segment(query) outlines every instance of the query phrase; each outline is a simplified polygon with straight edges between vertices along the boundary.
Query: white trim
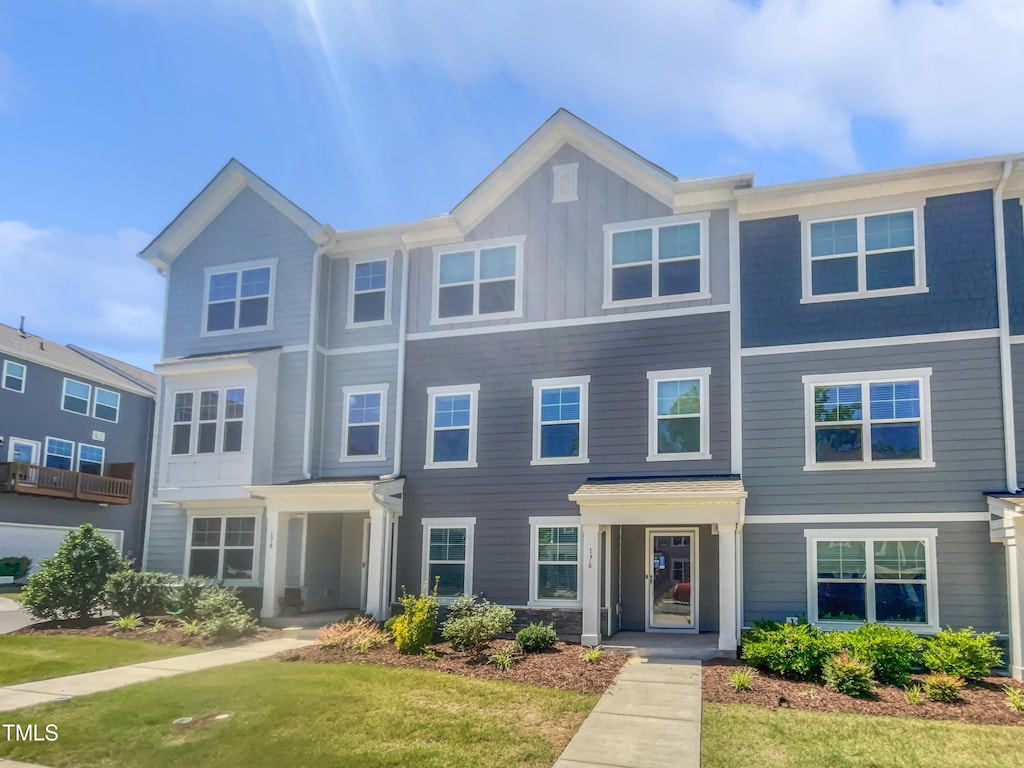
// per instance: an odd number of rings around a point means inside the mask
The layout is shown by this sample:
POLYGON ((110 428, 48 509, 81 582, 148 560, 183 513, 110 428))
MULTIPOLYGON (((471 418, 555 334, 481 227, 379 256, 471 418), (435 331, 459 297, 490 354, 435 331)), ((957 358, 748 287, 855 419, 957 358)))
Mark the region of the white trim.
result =
MULTIPOLYGON (((433 247, 432 251, 433 255, 433 277, 432 288, 431 325, 441 325, 464 322, 518 318, 523 316, 523 293, 525 236, 521 235, 433 247), (481 250, 514 246, 516 255, 514 298, 514 308, 510 311, 495 313, 481 313, 479 307, 480 289, 482 284, 480 273, 481 250), (471 252, 474 258, 474 275, 473 280, 459 285, 471 285, 473 293, 473 311, 469 314, 443 318, 439 316, 440 290, 440 263, 445 254, 471 252)), ((508 276, 495 281, 508 281, 508 276)))
MULTIPOLYGON (((475 517, 450 517, 446 518, 422 518, 421 584, 425 584, 427 592, 433 591, 433 585, 429 583, 429 567, 432 562, 429 557, 430 530, 437 528, 444 529, 459 528, 466 529, 466 555, 463 561, 434 561, 438 563, 456 564, 460 562, 464 563, 464 582, 462 595, 473 595, 473 561, 475 517)), ((438 601, 442 604, 449 604, 455 598, 450 596, 438 596, 438 601)))
POLYGON ((29 463, 37 466, 41 464, 40 460, 42 448, 40 441, 32 440, 11 436, 8 447, 8 462, 15 462, 15 444, 18 443, 32 447, 32 455, 29 463))
MULTIPOLYGON (((530 568, 529 583, 530 587, 528 607, 558 607, 579 608, 583 607, 582 541, 583 537, 582 522, 580 516, 533 516, 529 518, 530 530, 530 568), (536 597, 539 584, 538 571, 540 562, 538 558, 539 538, 539 529, 543 527, 567 528, 572 527, 577 528, 577 598, 573 600, 544 599, 536 597)), ((553 564, 571 565, 571 562, 556 562, 553 564)))
POLYGON ((473 384, 427 387, 428 398, 425 465, 424 469, 469 468, 477 467, 478 404, 479 400, 480 383, 473 384), (434 449, 434 438, 436 429, 434 425, 434 412, 436 397, 449 395, 470 395, 470 423, 468 427, 468 458, 463 461, 437 462, 433 461, 434 449))
MULTIPOLYGON (((589 395, 590 375, 570 377, 537 379, 532 380, 533 390, 533 449, 531 465, 556 465, 589 463, 588 450, 589 395), (579 452, 577 456, 555 457, 541 457, 541 435, 542 431, 541 414, 541 404, 543 390, 578 387, 580 396, 578 427, 579 452)), ((573 420, 568 420, 560 423, 573 423, 573 420)))
MULTIPOLYGON (((218 552, 217 580, 222 582, 227 586, 245 587, 250 586, 259 586, 261 538, 262 514, 255 511, 226 511, 219 513, 202 512, 193 514, 186 510, 188 519, 186 535, 185 560, 182 573, 185 577, 190 575, 190 567, 194 521, 199 518, 216 518, 221 520, 219 544, 216 548, 218 552), (250 518, 254 520, 252 575, 252 579, 230 579, 222 578, 224 567, 226 524, 227 518, 250 518)), ((198 549, 213 550, 213 546, 203 546, 198 549)), ((251 547, 229 547, 233 549, 248 549, 251 547)))
POLYGON ((740 274, 739 224, 735 201, 729 206, 729 253, 730 333, 729 351, 730 355, 729 379, 730 391, 730 468, 731 474, 742 475, 743 466, 742 355, 741 351, 742 341, 740 274))
POLYGON ((386 459, 387 413, 389 405, 389 383, 367 385, 354 385, 343 387, 342 394, 343 411, 342 416, 342 446, 339 461, 344 462, 364 462, 381 461, 386 459), (378 453, 371 456, 348 456, 349 399, 353 394, 380 394, 380 414, 378 424, 378 453))
POLYGON ((928 523, 949 522, 989 522, 991 518, 990 512, 966 512, 956 513, 934 512, 923 512, 919 513, 835 513, 776 515, 754 515, 745 517, 745 525, 766 524, 818 524, 839 523, 852 524, 909 523, 924 522, 928 523))
POLYGON ((931 368, 918 368, 832 374, 809 374, 802 377, 804 392, 805 454, 804 471, 856 470, 861 469, 918 469, 935 467, 932 450, 932 429, 930 387, 931 368), (884 423, 898 423, 915 421, 920 424, 920 458, 900 460, 873 460, 871 453, 871 424, 880 422, 871 418, 870 385, 874 383, 887 383, 899 381, 917 381, 919 385, 920 417, 887 419, 884 423), (834 423, 840 427, 844 424, 861 427, 862 460, 856 461, 818 462, 816 458, 816 426, 814 392, 816 387, 829 385, 856 385, 861 387, 861 420, 834 423))
POLYGON ((655 633, 695 634, 699 629, 698 606, 699 566, 699 528, 673 527, 669 528, 649 527, 645 529, 645 554, 644 575, 645 631, 655 633), (686 625, 670 626, 661 626, 653 624, 653 594, 651 586, 654 578, 653 566, 654 538, 658 536, 673 536, 677 534, 690 537, 690 620, 686 625))
MULTIPOLYGON (((998 329, 982 329, 980 330, 899 336, 826 342, 819 342, 773 346, 751 347, 740 350, 742 357, 787 354, 896 346, 924 343, 934 343, 957 342, 995 338, 999 335, 998 329)), ((1024 336, 1019 336, 1020 343, 1024 343, 1024 336)))
MULTIPOLYGON (((728 303, 679 308, 573 318, 559 320, 537 321, 509 324, 482 326, 468 328, 421 332, 408 334, 408 340, 414 341, 474 335, 560 328, 572 328, 590 325, 667 318, 710 313, 727 312, 731 309, 728 303)), ((691 299, 679 299, 679 301, 687 301, 691 299)), ((617 308, 621 306, 621 302, 616 304, 617 308)))
POLYGON ((380 344, 335 348, 325 348, 318 345, 317 351, 326 356, 348 355, 381 352, 396 351, 399 347, 399 343, 385 343, 380 344))
POLYGON ((710 299, 709 260, 709 232, 710 212, 702 212, 626 222, 605 224, 603 228, 604 236, 604 288, 602 309, 608 309, 627 306, 643 306, 652 304, 710 299), (658 233, 661 227, 684 225, 693 223, 699 224, 700 253, 695 257, 688 257, 671 261, 684 261, 697 260, 699 267, 699 286, 696 292, 662 296, 658 292, 660 262, 658 233), (651 269, 651 296, 633 299, 615 300, 613 296, 613 275, 615 267, 612 258, 612 244, 614 234, 650 229, 652 238, 651 269))
MULTIPOLYGON (((99 450, 101 454, 99 475, 103 475, 106 468, 105 455, 105 447, 79 442, 77 446, 75 458, 75 470, 79 472, 83 471, 81 468, 82 460, 82 448, 86 447, 99 450)), ((88 463, 97 463, 91 461, 88 463)))
POLYGON ((648 387, 648 450, 647 461, 707 460, 712 458, 710 452, 709 399, 709 381, 711 370, 708 366, 701 368, 647 371, 648 387), (700 450, 696 452, 678 453, 658 453, 658 418, 657 407, 658 399, 657 390, 659 382, 668 381, 689 380, 696 379, 700 381, 700 409, 698 417, 700 422, 700 450))
MULTIPOLYGON (((204 271, 203 296, 200 337, 213 337, 270 330, 274 329, 274 314, 276 278, 278 259, 272 258, 246 262, 206 267, 204 271), (270 274, 268 294, 267 322, 263 325, 240 328, 238 325, 240 317, 241 295, 241 272, 265 267, 270 267, 270 274), (213 275, 226 274, 237 273, 236 289, 237 293, 233 301, 235 305, 234 324, 232 328, 212 331, 207 330, 210 280, 213 275)), ((227 303, 225 299, 214 303, 227 303)), ((246 298, 260 298, 261 296, 245 297, 246 298)), ((310 312, 315 311, 311 305, 310 312)))
POLYGON ((250 401, 249 393, 250 387, 243 385, 226 385, 222 386, 210 386, 173 390, 169 391, 170 425, 165 442, 166 456, 170 458, 189 456, 245 456, 249 454, 246 438, 247 423, 252 424, 255 418, 255 404, 250 401), (240 451, 224 451, 225 422, 242 422, 242 441, 240 451), (228 390, 242 390, 243 419, 226 419, 227 395, 228 390), (188 453, 173 453, 174 426, 187 424, 190 428, 188 453), (215 424, 214 450, 209 452, 198 452, 200 424, 215 424), (175 422, 176 402, 177 395, 192 394, 191 417, 189 422, 175 422), (202 393, 217 392, 216 419, 200 419, 202 393))
POLYGON ((61 392, 60 409, 66 412, 88 417, 90 416, 92 397, 92 385, 78 380, 67 377, 63 377, 63 382, 61 392), (82 398, 76 395, 68 395, 67 390, 68 382, 72 382, 84 386, 88 389, 88 393, 84 399, 86 410, 82 412, 65 408, 65 400, 69 396, 76 400, 82 400, 82 398))
MULTIPOLYGON (((371 256, 367 255, 360 258, 354 258, 349 260, 348 287, 347 294, 348 302, 346 324, 346 330, 392 325, 391 309, 392 299, 392 287, 393 261, 391 253, 383 255, 371 256), (371 263, 384 261, 386 271, 384 293, 384 317, 378 320, 356 322, 354 316, 356 269, 358 265, 371 263)), ((380 289, 369 291, 364 291, 361 293, 377 293, 380 289)))
POLYGON ((120 393, 96 385, 93 390, 91 415, 94 418, 112 423, 119 423, 120 407, 120 403, 121 397, 120 393), (96 410, 98 405, 102 405, 105 407, 114 407, 116 414, 114 419, 107 419, 101 416, 97 415, 96 410), (98 401, 100 392, 102 392, 113 395, 117 398, 117 402, 116 406, 110 406, 106 404, 100 404, 98 401))
POLYGON ((905 528, 900 529, 805 529, 807 568, 807 614, 808 622, 827 629, 853 629, 862 625, 863 621, 819 621, 817 613, 817 560, 816 545, 818 541, 851 541, 864 542, 866 559, 865 598, 866 621, 875 622, 874 585, 874 541, 919 541, 925 544, 926 570, 926 607, 928 624, 893 622, 884 622, 896 626, 901 626, 921 634, 930 634, 938 631, 941 625, 939 616, 936 550, 937 528, 905 528))
POLYGON ((579 162, 561 164, 552 166, 552 197, 551 201, 553 204, 578 201, 578 176, 579 162), (563 185, 567 189, 560 189, 563 185))
POLYGON ((46 436, 44 442, 44 451, 42 457, 42 466, 49 466, 47 462, 48 458, 51 455, 50 446, 50 442, 60 442, 69 444, 71 447, 71 452, 70 456, 64 456, 57 454, 53 454, 56 458, 68 459, 69 465, 66 469, 72 470, 75 465, 76 445, 75 441, 50 436, 46 436))
POLYGON ((21 394, 25 393, 27 381, 27 365, 13 360, 4 360, 2 371, 0 374, 0 388, 21 394), (6 382, 9 375, 21 380, 21 389, 16 389, 6 386, 6 382), (22 372, 20 376, 13 376, 9 371, 10 366, 17 366, 21 368, 22 372))

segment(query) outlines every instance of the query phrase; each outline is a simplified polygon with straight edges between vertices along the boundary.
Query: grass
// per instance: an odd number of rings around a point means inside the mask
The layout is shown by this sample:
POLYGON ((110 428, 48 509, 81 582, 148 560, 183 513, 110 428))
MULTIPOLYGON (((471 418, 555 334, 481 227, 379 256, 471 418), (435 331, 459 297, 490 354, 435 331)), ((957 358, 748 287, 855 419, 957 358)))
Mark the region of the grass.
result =
POLYGON ((137 640, 63 635, 0 635, 0 686, 58 677, 193 653, 193 649, 176 646, 160 645, 137 640))
POLYGON ((701 755, 703 768, 821 768, 1004 768, 1024 766, 1024 753, 1020 748, 1024 729, 1014 726, 973 725, 955 722, 836 713, 822 713, 788 709, 773 710, 745 705, 724 705, 705 703, 703 711, 701 755))
POLYGON ((0 588, 0 596, 20 603, 24 598, 21 585, 2 585, 0 588))
POLYGON ((549 768, 595 703, 597 696, 508 682, 475 679, 419 670, 370 665, 326 665, 257 661, 132 686, 66 702, 4 713, 5 723, 57 724, 60 738, 55 742, 0 742, 0 756, 63 768, 81 768, 130 764, 136 768, 193 765, 215 768, 298 766, 373 768, 380 766, 418 768, 467 768, 502 765, 549 768), (175 717, 234 712, 231 718, 186 731, 171 725, 175 717))

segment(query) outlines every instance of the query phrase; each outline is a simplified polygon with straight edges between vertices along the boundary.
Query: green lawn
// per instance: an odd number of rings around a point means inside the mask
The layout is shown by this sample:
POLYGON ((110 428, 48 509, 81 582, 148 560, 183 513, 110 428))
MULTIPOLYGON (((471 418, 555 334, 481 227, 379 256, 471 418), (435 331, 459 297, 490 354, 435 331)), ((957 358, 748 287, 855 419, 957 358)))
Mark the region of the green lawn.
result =
POLYGON ((138 640, 57 635, 0 635, 0 686, 69 675, 193 653, 193 649, 149 643, 138 640))
POLYGON ((549 768, 599 697, 528 685, 373 665, 333 665, 256 661, 132 686, 67 702, 4 713, 5 723, 57 724, 60 740, 50 743, 0 742, 0 756, 40 763, 56 768, 125 765, 141 768, 193 765, 215 768, 299 766, 359 768, 378 766, 418 768, 458 768, 506 766, 549 768), (186 732, 171 724, 174 718, 232 711, 233 717, 186 732))
POLYGON ((982 726, 943 721, 858 715, 843 713, 821 713, 790 709, 773 710, 745 705, 724 705, 704 703, 701 752, 703 768, 822 768, 1007 768, 1024 766, 1024 728, 1011 726, 982 726))

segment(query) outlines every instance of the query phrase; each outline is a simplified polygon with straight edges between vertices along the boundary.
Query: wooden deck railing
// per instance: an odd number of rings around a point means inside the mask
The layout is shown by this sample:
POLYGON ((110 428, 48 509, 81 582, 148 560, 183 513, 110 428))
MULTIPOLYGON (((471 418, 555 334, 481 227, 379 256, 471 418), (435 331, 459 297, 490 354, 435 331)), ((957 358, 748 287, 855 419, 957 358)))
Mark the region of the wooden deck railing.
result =
POLYGON ((99 475, 17 462, 0 462, 0 492, 16 493, 74 499, 112 504, 130 504, 132 499, 134 480, 134 463, 109 464, 107 475, 99 475))

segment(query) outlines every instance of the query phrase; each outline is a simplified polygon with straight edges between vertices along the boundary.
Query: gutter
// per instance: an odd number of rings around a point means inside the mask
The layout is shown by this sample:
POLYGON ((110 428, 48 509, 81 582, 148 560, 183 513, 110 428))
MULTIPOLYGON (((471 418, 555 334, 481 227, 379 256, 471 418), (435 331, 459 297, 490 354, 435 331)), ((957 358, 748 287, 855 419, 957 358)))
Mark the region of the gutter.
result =
POLYGON ((1015 161, 1007 158, 1004 162, 1002 174, 993 194, 993 209, 995 234, 1000 365, 1003 415, 1005 468, 1007 490, 1011 493, 1015 493, 1019 490, 1017 474, 1011 352, 1009 318, 1007 270, 1003 202, 1003 192, 1014 169, 1015 161))
POLYGON ((410 262, 409 251, 401 234, 396 229, 395 233, 402 255, 402 280, 400 296, 400 310, 397 367, 396 378, 396 403, 393 469, 390 475, 380 476, 383 481, 397 478, 401 472, 403 438, 405 377, 407 334, 407 314, 410 262))
POLYGON ((314 389, 314 381, 316 354, 316 337, 318 314, 317 310, 320 279, 320 259, 334 244, 338 234, 329 224, 322 227, 326 241, 316 249, 313 255, 313 271, 311 283, 309 329, 307 359, 307 373, 304 422, 303 458, 302 460, 303 474, 305 479, 312 479, 311 466, 312 450, 311 441, 314 389))

